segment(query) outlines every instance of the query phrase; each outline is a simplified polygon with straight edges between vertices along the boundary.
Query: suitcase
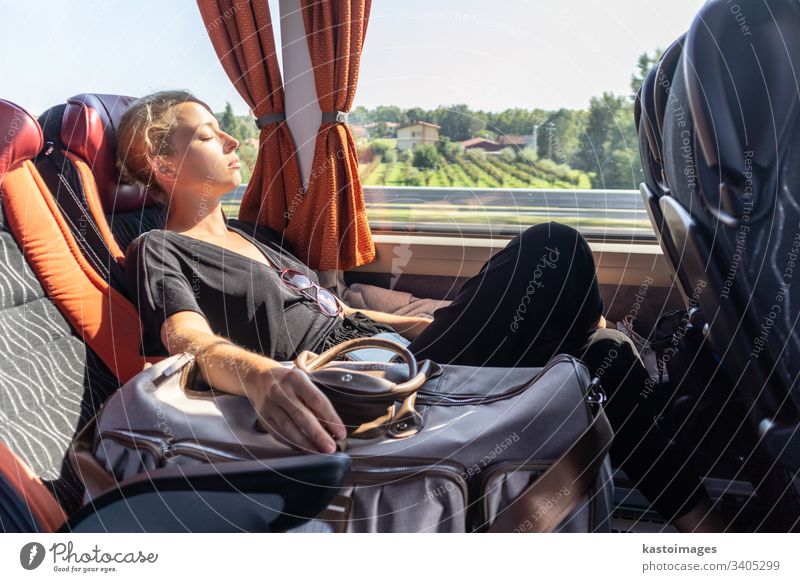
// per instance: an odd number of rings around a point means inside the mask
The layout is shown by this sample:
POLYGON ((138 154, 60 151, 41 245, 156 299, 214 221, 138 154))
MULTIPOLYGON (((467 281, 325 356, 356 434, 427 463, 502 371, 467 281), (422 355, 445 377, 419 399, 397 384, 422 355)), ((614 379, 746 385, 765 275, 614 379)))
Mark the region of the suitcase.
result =
MULTIPOLYGON (((351 471, 342 490, 317 518, 339 532, 578 532, 609 531, 614 489, 608 452, 613 434, 602 408, 604 396, 598 379, 591 379, 583 362, 569 355, 558 355, 542 368, 496 368, 437 364, 427 359, 417 363, 406 347, 386 339, 360 338, 341 343, 319 355, 307 351, 283 365, 301 367, 329 397, 348 428, 345 451, 352 457, 351 471), (373 347, 391 349, 404 357, 405 363, 347 361, 333 359, 351 350, 373 347)), ((144 370, 108 399, 97 416, 91 440, 72 460, 85 464, 88 451, 112 481, 166 465, 285 456, 299 453, 258 429, 257 414, 247 398, 215 392, 204 383, 192 356, 186 352, 166 359, 144 370)), ((87 495, 98 489, 87 482, 87 495)))

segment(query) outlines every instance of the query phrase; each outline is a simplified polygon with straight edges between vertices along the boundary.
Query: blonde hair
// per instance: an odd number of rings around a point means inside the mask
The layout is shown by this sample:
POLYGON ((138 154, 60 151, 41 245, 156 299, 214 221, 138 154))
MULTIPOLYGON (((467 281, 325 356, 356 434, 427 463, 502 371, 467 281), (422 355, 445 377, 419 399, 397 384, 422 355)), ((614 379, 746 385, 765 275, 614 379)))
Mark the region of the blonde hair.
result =
POLYGON ((165 206, 169 201, 167 192, 156 181, 152 166, 156 156, 173 154, 172 145, 169 140, 176 117, 176 106, 188 102, 198 103, 214 114, 208 105, 188 92, 179 90, 169 90, 157 92, 135 100, 123 114, 117 130, 117 158, 116 165, 119 172, 121 182, 129 184, 138 183, 145 187, 156 201, 165 206))

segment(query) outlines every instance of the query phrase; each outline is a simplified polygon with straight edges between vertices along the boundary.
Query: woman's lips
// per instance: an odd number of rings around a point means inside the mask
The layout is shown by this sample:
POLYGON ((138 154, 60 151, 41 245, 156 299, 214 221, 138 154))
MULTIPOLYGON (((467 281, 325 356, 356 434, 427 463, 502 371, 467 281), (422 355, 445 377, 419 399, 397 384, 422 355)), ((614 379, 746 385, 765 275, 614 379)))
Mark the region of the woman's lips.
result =
POLYGON ((233 168, 237 169, 240 168, 240 162, 238 159, 230 163, 228 166, 228 168, 233 168))

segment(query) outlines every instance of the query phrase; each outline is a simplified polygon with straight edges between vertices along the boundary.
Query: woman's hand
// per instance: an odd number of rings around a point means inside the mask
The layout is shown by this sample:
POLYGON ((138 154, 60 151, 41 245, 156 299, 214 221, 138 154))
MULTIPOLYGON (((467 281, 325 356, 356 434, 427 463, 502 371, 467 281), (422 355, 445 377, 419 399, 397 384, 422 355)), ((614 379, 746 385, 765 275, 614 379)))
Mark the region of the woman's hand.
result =
POLYGON ((338 297, 334 295, 336 298, 338 303, 342 306, 342 310, 339 317, 343 317, 347 315, 351 315, 357 311, 357 310, 347 305, 338 297))
POLYGON ((247 393, 257 412, 261 426, 282 443, 305 452, 333 453, 336 449, 334 438, 340 440, 346 436, 346 430, 339 416, 334 409, 330 401, 301 369, 276 366, 264 371, 259 377, 260 381, 247 393))

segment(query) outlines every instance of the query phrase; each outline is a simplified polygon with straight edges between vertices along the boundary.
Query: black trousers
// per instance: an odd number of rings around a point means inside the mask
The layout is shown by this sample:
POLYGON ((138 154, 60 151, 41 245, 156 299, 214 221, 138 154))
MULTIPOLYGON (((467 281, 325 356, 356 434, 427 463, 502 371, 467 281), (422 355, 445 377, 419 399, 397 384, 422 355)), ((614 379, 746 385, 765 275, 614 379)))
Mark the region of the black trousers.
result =
POLYGON ((444 363, 479 366, 543 366, 554 354, 565 353, 581 358, 593 376, 599 376, 608 398, 605 411, 616 434, 610 452, 613 465, 622 468, 635 485, 665 519, 671 520, 682 515, 699 502, 705 492, 699 477, 653 422, 658 414, 649 398, 649 375, 632 341, 617 329, 597 329, 596 324, 605 309, 597 283, 594 259, 587 242, 574 228, 555 222, 531 226, 511 240, 507 246, 489 259, 477 274, 466 281, 451 304, 435 311, 433 321, 408 347, 419 358, 444 363))

